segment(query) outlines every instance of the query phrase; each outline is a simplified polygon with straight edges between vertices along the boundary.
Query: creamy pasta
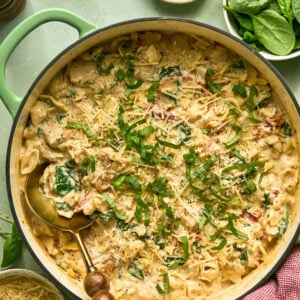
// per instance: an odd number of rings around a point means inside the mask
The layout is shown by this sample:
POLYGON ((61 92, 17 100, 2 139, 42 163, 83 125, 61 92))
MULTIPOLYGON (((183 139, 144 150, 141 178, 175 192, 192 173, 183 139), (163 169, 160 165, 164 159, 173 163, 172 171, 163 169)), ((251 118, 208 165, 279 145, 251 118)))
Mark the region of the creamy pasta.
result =
MULTIPOLYGON (((215 292, 238 283, 266 260, 270 250, 284 234, 289 222, 289 215, 295 204, 294 194, 298 183, 298 159, 293 129, 285 112, 273 94, 270 83, 248 62, 222 46, 205 38, 176 33, 150 32, 136 32, 101 44, 82 54, 56 75, 32 108, 24 136, 20 163, 22 176, 30 174, 38 164, 48 163, 39 186, 46 197, 55 203, 58 213, 68 218, 79 212, 97 219, 92 228, 84 232, 84 240, 95 265, 102 269, 111 282, 111 291, 117 299, 163 299, 166 295, 171 299, 205 299, 215 292)), ((57 264, 75 281, 81 282, 86 272, 76 246, 68 234, 60 232, 56 234, 45 225, 36 225, 38 221, 32 219, 34 231, 57 264)))

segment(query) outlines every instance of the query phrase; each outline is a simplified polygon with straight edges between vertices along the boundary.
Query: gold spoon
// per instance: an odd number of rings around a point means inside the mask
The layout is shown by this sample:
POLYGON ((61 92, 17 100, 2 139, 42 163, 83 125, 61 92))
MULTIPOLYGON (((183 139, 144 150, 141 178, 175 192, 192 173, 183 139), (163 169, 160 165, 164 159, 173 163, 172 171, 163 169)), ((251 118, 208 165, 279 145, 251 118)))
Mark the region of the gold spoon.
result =
POLYGON ((39 181, 47 164, 39 166, 28 176, 26 184, 26 191, 25 196, 28 204, 32 211, 47 224, 57 229, 71 233, 74 237, 81 253, 86 267, 87 273, 83 283, 85 291, 94 300, 111 300, 116 299, 109 292, 109 283, 103 273, 97 270, 93 263, 83 242, 80 235, 80 231, 91 226, 94 220, 83 214, 76 214, 71 218, 69 219, 59 215, 56 210, 53 202, 46 198, 39 188, 39 181))

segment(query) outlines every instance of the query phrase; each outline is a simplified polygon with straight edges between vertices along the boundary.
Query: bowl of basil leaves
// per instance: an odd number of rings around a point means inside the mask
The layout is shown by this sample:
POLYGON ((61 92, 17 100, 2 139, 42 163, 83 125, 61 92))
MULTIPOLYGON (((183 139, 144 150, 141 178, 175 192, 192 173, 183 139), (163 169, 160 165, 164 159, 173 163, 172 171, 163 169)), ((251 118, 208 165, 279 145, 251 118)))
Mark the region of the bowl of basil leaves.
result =
POLYGON ((230 33, 235 36, 241 39, 255 49, 267 59, 272 61, 281 60, 288 60, 300 56, 300 0, 223 0, 223 12, 226 24, 230 33))

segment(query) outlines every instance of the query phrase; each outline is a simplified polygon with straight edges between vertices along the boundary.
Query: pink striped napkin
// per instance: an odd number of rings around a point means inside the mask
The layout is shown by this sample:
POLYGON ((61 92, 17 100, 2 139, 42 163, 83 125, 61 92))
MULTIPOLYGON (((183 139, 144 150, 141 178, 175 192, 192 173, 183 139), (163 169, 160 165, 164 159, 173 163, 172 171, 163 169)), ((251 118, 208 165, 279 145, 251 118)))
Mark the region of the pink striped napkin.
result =
POLYGON ((253 292, 247 295, 243 300, 300 300, 300 246, 295 246, 293 250, 286 260, 280 268, 270 280, 265 284, 253 292))

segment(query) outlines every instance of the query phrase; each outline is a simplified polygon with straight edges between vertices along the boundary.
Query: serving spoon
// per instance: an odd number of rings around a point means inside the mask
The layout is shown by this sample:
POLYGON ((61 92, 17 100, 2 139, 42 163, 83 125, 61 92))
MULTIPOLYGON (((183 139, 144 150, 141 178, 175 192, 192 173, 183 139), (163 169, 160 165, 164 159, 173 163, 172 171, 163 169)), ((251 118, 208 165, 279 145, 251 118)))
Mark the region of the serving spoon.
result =
POLYGON ((57 229, 71 233, 76 241, 84 262, 87 272, 87 274, 83 282, 84 288, 87 294, 94 300, 113 300, 115 299, 111 293, 109 293, 109 283, 103 273, 97 270, 92 261, 80 235, 80 231, 87 228, 93 224, 94 220, 85 215, 79 213, 75 214, 69 219, 59 215, 56 210, 53 202, 45 197, 45 195, 39 190, 39 181, 47 165, 45 164, 39 166, 28 176, 26 184, 26 190, 25 197, 30 208, 40 219, 49 225, 57 229))

